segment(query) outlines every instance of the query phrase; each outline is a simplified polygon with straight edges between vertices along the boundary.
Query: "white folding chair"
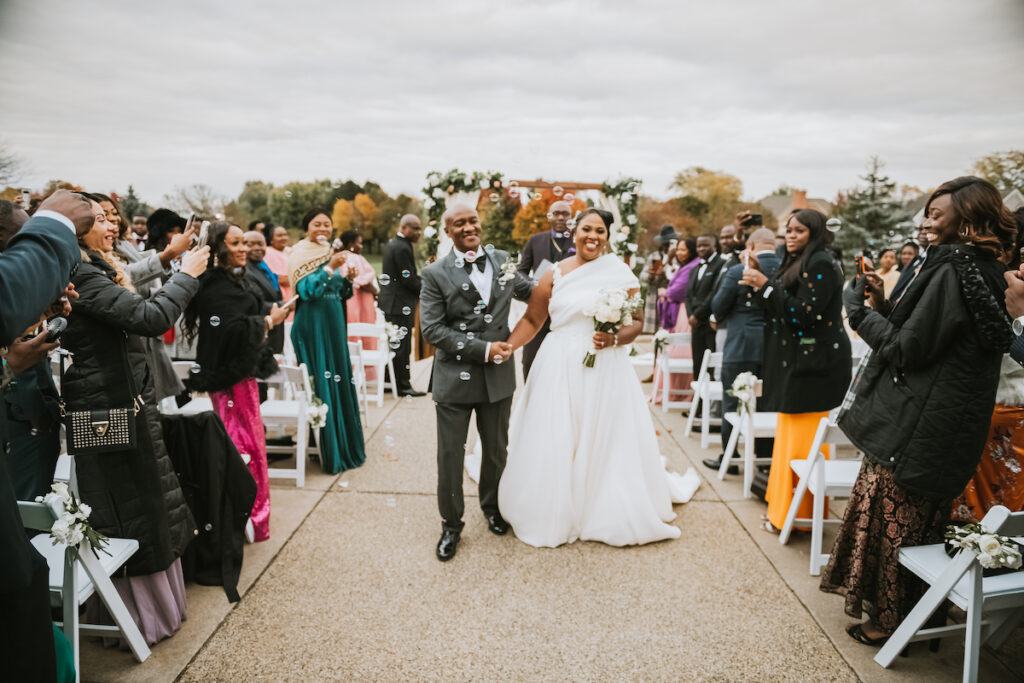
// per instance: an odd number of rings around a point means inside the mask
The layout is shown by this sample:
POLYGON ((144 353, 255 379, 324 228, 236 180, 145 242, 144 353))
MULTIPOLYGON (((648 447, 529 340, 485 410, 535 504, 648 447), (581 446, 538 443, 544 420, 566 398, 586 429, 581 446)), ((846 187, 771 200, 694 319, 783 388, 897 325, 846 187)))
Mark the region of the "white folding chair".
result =
MULTIPOLYGON (((943 637, 963 631, 966 635, 962 681, 969 682, 978 681, 979 646, 985 644, 996 650, 1024 617, 1024 570, 986 578, 976 556, 971 550, 961 550, 952 558, 946 555, 944 543, 900 549, 899 562, 929 585, 929 589, 886 642, 874 658, 882 667, 888 668, 899 653, 911 642, 943 637), (926 622, 945 600, 949 600, 968 613, 966 623, 924 628, 926 622)), ((1006 536, 1024 536, 1024 512, 1011 512, 1003 506, 994 506, 980 523, 986 531, 1006 536)))
MULTIPOLYGON (((194 397, 185 406, 178 407, 173 397, 168 397, 161 405, 162 412, 169 414, 175 414, 192 415, 213 410, 212 402, 210 398, 206 396, 194 397)), ((184 382, 191 375, 192 369, 196 365, 194 361, 173 361, 172 366, 176 376, 184 382)))
MULTIPOLYGON (((122 636, 138 662, 146 661, 150 654, 150 649, 110 579, 139 548, 139 541, 132 539, 111 538, 103 550, 94 552, 88 540, 84 539, 77 550, 59 543, 54 545, 48 532, 34 536, 31 543, 46 560, 49 568, 49 588, 52 607, 63 607, 63 621, 60 625, 72 648, 76 673, 76 680, 80 680, 80 634, 95 636, 122 636), (117 625, 82 624, 79 620, 79 608, 94 592, 98 594, 117 625)), ((26 528, 49 532, 53 524, 65 511, 59 500, 49 505, 42 503, 19 501, 18 506, 21 519, 26 528)))
POLYGON ((717 418, 712 419, 710 413, 710 404, 714 401, 721 401, 723 396, 723 389, 722 382, 711 378, 712 369, 720 376, 722 361, 722 352, 713 353, 709 350, 705 350, 697 380, 691 384, 694 394, 685 431, 685 436, 690 436, 698 407, 701 412, 701 447, 707 449, 710 444, 710 427, 713 423, 721 425, 721 420, 717 418))
POLYGON ((822 567, 827 563, 830 555, 822 552, 822 542, 824 524, 839 524, 842 519, 825 519, 825 498, 831 496, 847 496, 851 493, 858 476, 862 463, 860 459, 837 459, 836 446, 851 443, 839 427, 827 417, 823 417, 819 424, 807 458, 791 460, 790 467, 799 479, 779 538, 781 544, 787 544, 795 523, 812 524, 809 567, 810 575, 818 576, 822 567), (812 517, 808 519, 796 516, 805 495, 809 490, 813 496, 812 517), (823 450, 824 445, 830 445, 831 459, 826 459, 823 450))
POLYGON ((744 498, 752 498, 752 487, 754 472, 756 465, 771 463, 771 457, 755 457, 755 439, 760 438, 771 438, 776 434, 777 412, 757 412, 756 399, 763 394, 763 381, 758 379, 754 386, 754 397, 743 415, 732 411, 723 414, 723 418, 733 426, 718 472, 718 478, 723 481, 730 465, 739 464, 743 466, 744 484, 744 498), (740 437, 744 440, 743 456, 735 456, 740 437))
POLYGON ((269 468, 268 473, 269 477, 294 479, 298 487, 304 487, 306 460, 311 449, 319 454, 319 430, 313 430, 315 447, 310 448, 308 444, 309 427, 308 415, 312 393, 307 367, 303 364, 298 366, 290 365, 281 365, 278 372, 265 381, 286 384, 290 391, 292 398, 270 399, 261 404, 260 409, 264 426, 296 427, 295 446, 267 446, 268 453, 287 452, 295 452, 295 468, 269 468))
POLYGON ((393 398, 398 399, 393 362, 395 352, 390 349, 384 325, 367 323, 348 323, 348 339, 367 337, 378 339, 377 349, 362 349, 362 357, 363 367, 372 367, 376 369, 376 377, 373 381, 375 387, 377 406, 382 408, 384 396, 385 385, 390 386, 393 398), (387 375, 384 368, 388 370, 387 375))
POLYGON ((285 322, 284 345, 282 352, 285 358, 286 363, 290 365, 297 365, 297 359, 291 337, 291 333, 293 322, 288 321, 285 322))
POLYGON ((689 408, 693 406, 693 401, 672 401, 671 396, 684 390, 672 390, 670 379, 672 375, 681 374, 693 374, 694 367, 692 358, 673 358, 669 356, 668 349, 672 347, 688 347, 691 343, 690 333, 671 333, 667 338, 658 357, 654 373, 657 377, 658 385, 655 389, 660 392, 662 411, 666 412, 672 408, 689 408))
POLYGON ((359 340, 354 341, 348 341, 348 348, 353 381, 357 392, 357 400, 360 406, 360 412, 365 422, 368 418, 367 380, 365 371, 362 342, 359 340))

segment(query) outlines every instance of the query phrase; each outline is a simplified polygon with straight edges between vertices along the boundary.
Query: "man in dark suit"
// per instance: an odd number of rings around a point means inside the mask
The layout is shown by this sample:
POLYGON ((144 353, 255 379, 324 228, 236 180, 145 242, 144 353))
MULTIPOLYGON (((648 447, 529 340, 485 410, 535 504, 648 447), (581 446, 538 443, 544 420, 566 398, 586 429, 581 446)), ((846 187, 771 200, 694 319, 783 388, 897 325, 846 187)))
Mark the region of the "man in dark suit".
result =
MULTIPOLYGON (((268 304, 267 308, 274 303, 281 304, 283 300, 282 294, 277 275, 271 271, 269 267, 264 261, 266 249, 266 242, 262 232, 256 231, 251 231, 244 234, 244 242, 248 249, 245 276, 259 294, 264 302, 268 304)), ((276 325, 267 335, 268 342, 275 354, 283 354, 285 325, 276 325)), ((261 400, 265 388, 261 383, 261 400)))
MULTIPOLYGON (((0 255, 0 345, 8 346, 29 327, 38 321, 47 307, 64 295, 73 270, 81 260, 76 236, 86 234, 95 221, 89 202, 79 194, 61 190, 43 202, 37 212, 9 242, 4 253, 0 255)), ((30 544, 23 528, 14 497, 5 457, 0 459, 0 571, 0 661, 4 662, 4 675, 11 680, 54 681, 57 675, 49 597, 48 567, 44 559, 30 544)), ((54 345, 45 343, 44 337, 34 340, 22 358, 12 358, 9 351, 4 361, 5 372, 14 376, 38 363, 54 345)), ((5 419, 0 418, 0 440, 4 453, 10 452, 10 443, 5 419)))
MULTIPOLYGON (((523 250, 518 268, 519 272, 536 280, 541 276, 538 272, 543 264, 547 263, 544 269, 561 260, 575 254, 572 237, 572 230, 567 226, 572 215, 570 203, 556 200, 551 206, 548 213, 549 231, 536 234, 529 239, 523 250)), ((550 319, 548 319, 532 340, 524 346, 522 358, 524 381, 528 375, 537 352, 546 335, 550 330, 550 319)))
POLYGON ((917 240, 920 250, 918 254, 901 272, 900 276, 889 297, 890 301, 894 302, 898 301, 907 287, 919 271, 927 256, 927 250, 930 243, 928 239, 927 232, 920 225, 917 234, 917 240))
MULTIPOLYGON (((738 399, 726 393, 738 375, 744 372, 751 372, 760 378, 762 373, 765 320, 762 301, 749 286, 739 284, 744 270, 743 257, 738 255, 736 263, 728 268, 722 277, 721 284, 712 301, 712 308, 715 318, 726 323, 728 331, 723 348, 723 361, 721 372, 723 387, 726 391, 723 397, 723 412, 735 412, 738 406, 738 399)), ((759 268, 768 278, 772 278, 782 261, 775 253, 774 236, 770 230, 762 228, 752 233, 747 243, 747 254, 752 256, 750 263, 757 263, 759 268)), ((771 457, 773 439, 758 439, 755 445, 756 454, 760 457, 771 457)), ((722 442, 727 445, 732 431, 732 425, 723 420, 722 427, 722 442)), ((723 454, 716 458, 702 460, 705 466, 717 470, 723 454)), ((729 473, 738 473, 738 467, 730 466, 729 473)))
POLYGON ((722 258, 717 252, 716 238, 712 235, 706 234, 697 238, 697 254, 702 264, 692 273, 686 301, 686 306, 691 332, 692 355, 695 371, 699 371, 705 350, 715 351, 715 331, 710 325, 711 307, 715 283, 722 265, 722 258))
POLYGON ((498 508, 498 486, 506 461, 510 412, 515 384, 515 371, 510 359, 508 316, 512 298, 527 300, 533 288, 532 280, 510 267, 508 253, 498 249, 490 253, 480 251, 480 221, 475 209, 457 204, 444 213, 445 231, 454 243, 451 252, 424 270, 421 300, 421 327, 424 339, 436 346, 433 385, 437 424, 438 503, 442 521, 442 535, 435 551, 439 560, 446 561, 454 557, 463 525, 464 500, 462 490, 465 444, 471 417, 475 413, 482 449, 479 489, 479 502, 491 532, 501 536, 509 529, 498 508))
POLYGON ((378 303, 387 321, 407 330, 395 352, 394 364, 395 372, 395 384, 399 396, 424 396, 424 392, 415 390, 411 385, 410 376, 411 333, 415 325, 416 307, 420 297, 421 279, 417 273, 414 248, 422 233, 420 220, 416 215, 408 214, 402 217, 397 235, 390 240, 383 253, 382 270, 379 280, 381 288, 378 303))

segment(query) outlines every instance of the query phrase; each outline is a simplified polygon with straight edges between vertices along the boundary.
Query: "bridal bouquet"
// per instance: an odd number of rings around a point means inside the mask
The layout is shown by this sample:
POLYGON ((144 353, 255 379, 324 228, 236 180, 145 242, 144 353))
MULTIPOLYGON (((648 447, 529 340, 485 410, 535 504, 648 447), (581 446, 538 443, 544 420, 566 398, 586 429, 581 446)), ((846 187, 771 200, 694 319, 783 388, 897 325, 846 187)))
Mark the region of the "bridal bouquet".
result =
POLYGON ((78 500, 65 483, 59 482, 51 484, 51 492, 43 496, 36 497, 35 501, 53 507, 54 503, 59 503, 56 509, 63 510, 50 529, 53 546, 59 543, 78 549, 83 540, 88 540, 93 550, 94 555, 98 556, 97 549, 107 552, 103 547, 109 540, 106 536, 95 530, 87 521, 91 511, 90 506, 78 500))
MULTIPOLYGON (((594 320, 594 330, 615 334, 623 327, 631 322, 633 312, 643 307, 643 302, 638 294, 630 297, 626 290, 606 290, 602 289, 593 300, 584 307, 583 313, 594 320)), ((584 357, 583 362, 584 367, 593 367, 596 357, 593 351, 588 351, 584 357)))
POLYGON ((949 525, 945 534, 948 543, 955 548, 965 549, 975 553, 982 567, 988 569, 1007 569, 1016 570, 1022 566, 1022 557, 1020 547, 1008 537, 987 532, 978 524, 967 524, 963 526, 949 525))
POLYGON ((753 401, 755 397, 756 385, 758 378, 751 371, 738 374, 727 394, 738 398, 738 414, 742 415, 749 410, 749 406, 753 401))

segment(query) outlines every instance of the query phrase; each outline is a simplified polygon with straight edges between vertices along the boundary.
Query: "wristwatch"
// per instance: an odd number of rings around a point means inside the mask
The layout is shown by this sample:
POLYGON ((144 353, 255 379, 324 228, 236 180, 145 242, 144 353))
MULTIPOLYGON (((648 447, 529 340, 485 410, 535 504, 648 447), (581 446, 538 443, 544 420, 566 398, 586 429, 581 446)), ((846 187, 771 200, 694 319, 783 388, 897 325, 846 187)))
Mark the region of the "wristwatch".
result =
POLYGON ((1021 316, 1014 319, 1011 326, 1014 334, 1018 336, 1024 334, 1024 316, 1021 316))

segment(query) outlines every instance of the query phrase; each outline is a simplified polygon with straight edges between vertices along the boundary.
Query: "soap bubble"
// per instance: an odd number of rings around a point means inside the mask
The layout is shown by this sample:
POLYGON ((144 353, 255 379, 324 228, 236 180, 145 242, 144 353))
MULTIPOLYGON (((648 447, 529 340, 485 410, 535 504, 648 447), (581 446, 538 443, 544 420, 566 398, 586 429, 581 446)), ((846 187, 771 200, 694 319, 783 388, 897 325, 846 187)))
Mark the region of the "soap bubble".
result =
POLYGON ((532 200, 538 201, 543 199, 543 195, 539 192, 535 192, 532 196, 532 200))
POLYGON ((576 220, 574 219, 569 219, 566 224, 567 229, 571 231, 572 230, 576 227, 576 220))
POLYGON ((514 189, 510 189, 509 193, 509 197, 512 199, 518 199, 520 195, 518 191, 514 189))
POLYGON ((334 375, 333 379, 336 383, 340 383, 341 379, 341 376, 336 374, 337 375, 334 375))
POLYGON ((219 317, 215 315, 216 316, 211 316, 209 322, 212 327, 215 327, 219 326, 220 322, 221 322, 219 317))
POLYGON ((228 400, 227 402, 227 406, 228 408, 232 408, 234 407, 234 403, 233 400, 228 400))
POLYGON ((411 274, 409 270, 403 270, 401 274, 403 278, 407 278, 410 277, 411 274))
POLYGON ((456 347, 457 345, 457 349, 461 350, 463 349, 465 345, 464 342, 460 341, 458 341, 456 347))
POLYGON ((385 273, 381 273, 378 279, 380 285, 385 286, 389 285, 391 280, 389 275, 385 273))
POLYGON ((485 314, 484 319, 485 323, 491 323, 493 320, 493 316, 490 314, 485 314))
POLYGON ((461 257, 457 257, 455 261, 455 264, 457 268, 463 268, 465 264, 465 260, 461 257))
POLYGON ((456 360, 461 361, 462 357, 462 356, 457 354, 456 356, 456 360))
POLYGON ((396 349, 400 348, 401 344, 400 340, 396 339, 393 339, 389 341, 389 345, 392 349, 396 349))
POLYGON ((495 248, 493 244, 488 244, 484 247, 484 251, 488 254, 492 254, 495 250, 495 248))
POLYGON ((842 227, 842 223, 841 219, 837 218, 829 218, 826 223, 826 228, 831 232, 835 233, 839 231, 842 227))
POLYGON ((566 193, 563 197, 563 201, 570 202, 570 203, 574 201, 575 199, 575 195, 571 193, 566 193))
POLYGON ((410 315, 412 311, 410 307, 409 306, 405 306, 402 310, 402 314, 405 315, 410 315))
POLYGON ((467 381, 471 379, 471 374, 467 371, 462 371, 459 376, 460 380, 467 381))
POLYGON ((462 288, 464 291, 468 291, 470 287, 469 283, 464 283, 462 284, 462 288))
POLYGON ((492 203, 496 203, 500 202, 500 196, 497 192, 494 192, 490 193, 489 198, 492 203))
POLYGON ((517 188, 519 185, 518 181, 514 180, 512 180, 507 183, 508 188, 517 188))
POLYGON ((477 255, 475 251, 470 250, 465 253, 465 258, 471 263, 475 261, 477 257, 477 255))
POLYGON ((564 189, 560 186, 555 186, 552 190, 553 195, 557 197, 561 197, 564 193, 564 189))
POLYGON ((190 371, 193 374, 197 374, 201 372, 201 366, 197 363, 195 363, 191 366, 190 371))
POLYGON ((408 333, 408 328, 404 326, 398 328, 398 338, 401 339, 405 337, 408 333))
POLYGON ((461 322, 459 325, 459 329, 464 332, 467 328, 467 324, 465 322, 461 322))
POLYGON ((328 370, 329 371, 325 371, 324 374, 325 379, 330 379, 332 375, 332 373, 328 370))
POLYGON ((501 358, 499 357, 495 357, 493 361, 493 362, 495 365, 499 365, 503 362, 501 358))
POLYGON ((475 338, 475 333, 471 331, 466 333, 467 338, 471 340, 475 338))

